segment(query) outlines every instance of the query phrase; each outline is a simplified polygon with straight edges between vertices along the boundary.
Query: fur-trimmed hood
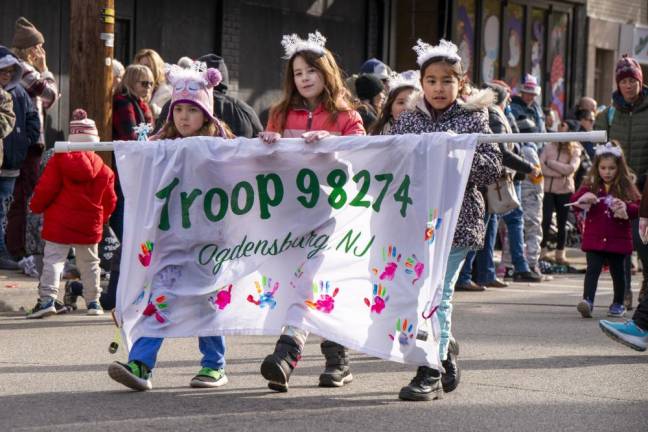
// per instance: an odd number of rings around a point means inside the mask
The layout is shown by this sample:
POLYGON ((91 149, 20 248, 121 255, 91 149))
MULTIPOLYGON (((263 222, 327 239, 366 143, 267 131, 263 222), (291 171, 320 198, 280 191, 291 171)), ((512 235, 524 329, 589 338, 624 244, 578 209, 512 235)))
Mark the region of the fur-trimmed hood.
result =
MULTIPOLYGON (((464 99, 460 98, 456 100, 458 105, 466 110, 471 112, 484 110, 495 103, 496 99, 496 95, 494 91, 488 88, 486 89, 474 89, 472 93, 464 99)), ((420 93, 414 102, 415 108, 416 108, 432 118, 435 118, 429 111, 425 102, 425 96, 423 92, 420 93)))

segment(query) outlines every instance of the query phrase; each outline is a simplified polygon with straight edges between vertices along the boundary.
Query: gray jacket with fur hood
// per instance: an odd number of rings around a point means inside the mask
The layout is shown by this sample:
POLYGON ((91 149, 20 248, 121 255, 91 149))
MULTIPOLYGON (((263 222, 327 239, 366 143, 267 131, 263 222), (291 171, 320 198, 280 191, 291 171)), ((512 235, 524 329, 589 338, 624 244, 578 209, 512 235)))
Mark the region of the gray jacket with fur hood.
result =
MULTIPOLYGON (((452 131, 459 134, 470 133, 490 134, 489 121, 487 107, 493 103, 495 94, 489 89, 474 92, 465 102, 460 99, 444 112, 440 114, 430 111, 426 105, 423 94, 417 101, 415 110, 402 113, 398 120, 391 129, 391 134, 414 134, 452 131)), ((490 143, 482 143, 477 145, 453 241, 453 247, 466 247, 476 251, 483 247, 485 232, 484 218, 485 214, 485 205, 482 194, 477 190, 495 182, 500 176, 502 167, 502 155, 497 145, 490 143)))

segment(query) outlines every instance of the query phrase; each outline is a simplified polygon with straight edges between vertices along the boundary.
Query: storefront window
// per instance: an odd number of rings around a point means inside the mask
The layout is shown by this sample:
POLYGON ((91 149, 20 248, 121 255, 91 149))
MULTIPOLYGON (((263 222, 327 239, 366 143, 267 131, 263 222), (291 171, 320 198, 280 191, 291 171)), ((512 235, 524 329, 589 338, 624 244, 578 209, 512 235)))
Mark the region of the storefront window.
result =
MULTIPOLYGON (((531 73, 537 78, 538 82, 544 85, 544 76, 546 27, 546 10, 534 8, 531 13, 531 40, 530 53, 531 73)), ((542 104, 542 95, 538 99, 538 103, 542 104)))
POLYGON ((475 33, 475 0, 457 0, 457 15, 455 31, 455 39, 459 49, 459 55, 461 56, 463 69, 467 76, 472 78, 473 68, 473 60, 475 33))
POLYGON ((483 82, 487 83, 499 77, 499 53, 500 31, 501 9, 501 0, 484 0, 483 24, 482 53, 481 77, 483 82))
POLYGON ((566 62, 568 30, 568 15, 565 13, 553 13, 550 18, 550 31, 549 38, 548 55, 550 67, 549 87, 548 89, 551 107, 557 111, 563 119, 565 111, 565 92, 566 62))
POLYGON ((515 93, 523 73, 524 59, 523 54, 524 38, 523 25, 524 7, 518 4, 510 3, 505 9, 504 39, 503 43, 504 51, 503 63, 504 69, 504 79, 511 87, 515 93))

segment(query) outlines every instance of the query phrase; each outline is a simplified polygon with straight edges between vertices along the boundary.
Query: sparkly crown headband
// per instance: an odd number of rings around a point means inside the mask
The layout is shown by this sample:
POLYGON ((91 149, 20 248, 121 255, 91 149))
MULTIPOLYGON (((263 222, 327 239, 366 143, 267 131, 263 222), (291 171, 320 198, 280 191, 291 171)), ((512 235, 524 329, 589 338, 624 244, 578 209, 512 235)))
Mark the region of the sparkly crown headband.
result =
POLYGON ((413 49, 417 55, 417 63, 420 67, 428 60, 435 57, 440 57, 445 58, 454 63, 462 60, 458 53, 458 47, 452 42, 442 39, 438 45, 432 46, 430 44, 426 43, 419 39, 413 49))
POLYGON ((600 156, 606 154, 611 154, 617 157, 622 157, 622 151, 620 147, 616 146, 613 143, 609 142, 604 145, 599 144, 595 148, 595 155, 600 156))
POLYGON ((296 34, 286 35, 283 36, 281 43, 285 51, 284 59, 290 59, 295 54, 302 51, 311 51, 323 56, 325 52, 325 44, 327 39, 319 31, 315 31, 315 33, 309 33, 307 41, 302 39, 296 34))
POLYGON ((399 88, 404 87, 414 87, 414 89, 421 90, 420 79, 420 73, 418 70, 416 71, 409 70, 401 73, 392 72, 389 76, 388 81, 388 87, 390 92, 392 92, 399 88))

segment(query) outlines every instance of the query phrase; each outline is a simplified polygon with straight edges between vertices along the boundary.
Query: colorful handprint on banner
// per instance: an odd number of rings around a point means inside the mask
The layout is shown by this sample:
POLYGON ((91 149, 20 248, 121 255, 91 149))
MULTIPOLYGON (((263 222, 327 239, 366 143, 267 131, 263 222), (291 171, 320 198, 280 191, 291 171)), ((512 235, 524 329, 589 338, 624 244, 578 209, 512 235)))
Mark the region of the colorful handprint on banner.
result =
POLYGON ((401 260, 401 256, 398 252, 396 247, 390 244, 387 248, 383 248, 382 253, 383 262, 385 263, 384 268, 381 270, 375 267, 372 271, 377 275, 378 275, 380 280, 386 280, 391 281, 393 280, 400 261, 401 260))
POLYGON ((430 209, 428 220, 426 227, 424 239, 430 244, 434 242, 436 236, 436 232, 440 229, 442 222, 442 218, 439 217, 439 213, 438 208, 430 209))
POLYGON ((149 300, 149 302, 143 313, 144 316, 154 316, 159 323, 163 323, 167 320, 162 311, 168 308, 168 304, 166 302, 166 295, 160 295, 154 299, 154 303, 149 300))
POLYGON ((391 340, 396 340, 396 338, 401 345, 408 345, 410 340, 414 338, 413 328, 414 328, 413 324, 406 319, 402 320, 399 318, 396 323, 395 330, 394 334, 390 334, 388 335, 391 340))
POLYGON ((146 241, 140 245, 141 253, 138 254, 139 261, 144 267, 148 267, 150 265, 152 254, 154 244, 150 241, 146 241))
POLYGON ((210 306, 216 310, 222 310, 226 308, 231 302, 231 292, 233 287, 232 283, 227 286, 220 289, 213 295, 208 298, 210 306))
POLYGON ((312 285, 313 289, 313 300, 306 300, 305 303, 309 308, 317 310, 324 313, 330 313, 334 308, 335 302, 335 298, 338 294, 340 289, 337 287, 331 290, 331 286, 330 281, 320 281, 318 285, 314 281, 312 285))
POLYGON ((370 308, 370 312, 373 313, 379 314, 385 309, 387 301, 389 300, 389 296, 387 294, 387 290, 382 284, 378 284, 374 283, 373 288, 373 301, 366 297, 363 302, 370 308))
POLYGON ((417 256, 414 254, 405 260, 405 273, 410 276, 413 276, 412 284, 415 284, 420 278, 423 273, 425 266, 422 262, 418 260, 417 256))
POLYGON ((279 282, 275 282, 272 286, 272 279, 265 276, 263 276, 261 281, 255 281, 255 285, 258 296, 257 300, 251 294, 247 296, 247 301, 256 305, 262 308, 267 307, 271 310, 275 308, 277 303, 274 295, 279 288, 279 282))

